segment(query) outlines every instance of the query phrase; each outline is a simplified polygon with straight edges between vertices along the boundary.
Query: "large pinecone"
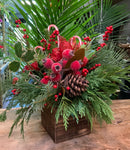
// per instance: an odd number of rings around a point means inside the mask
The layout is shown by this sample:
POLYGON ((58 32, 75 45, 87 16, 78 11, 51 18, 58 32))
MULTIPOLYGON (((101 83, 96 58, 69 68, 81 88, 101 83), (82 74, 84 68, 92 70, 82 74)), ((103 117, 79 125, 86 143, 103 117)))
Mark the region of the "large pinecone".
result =
POLYGON ((86 91, 87 86, 88 88, 88 84, 89 82, 84 78, 86 77, 84 77, 80 75, 81 76, 77 75, 69 74, 65 77, 65 79, 61 81, 62 86, 66 89, 65 90, 66 94, 70 97, 73 97, 81 95, 82 92, 86 91), (68 89, 67 91, 66 87, 70 87, 69 91, 68 89))

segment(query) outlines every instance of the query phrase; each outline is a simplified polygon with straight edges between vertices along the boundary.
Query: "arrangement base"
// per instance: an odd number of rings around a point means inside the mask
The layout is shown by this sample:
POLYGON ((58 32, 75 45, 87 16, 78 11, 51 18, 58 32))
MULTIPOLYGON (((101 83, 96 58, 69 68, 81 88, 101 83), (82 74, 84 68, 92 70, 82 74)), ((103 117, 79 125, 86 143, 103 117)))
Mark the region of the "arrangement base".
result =
POLYGON ((63 117, 59 118, 59 121, 56 125, 55 116, 55 112, 51 113, 51 109, 49 108, 45 108, 44 111, 41 112, 41 118, 42 124, 45 129, 52 138, 55 143, 63 142, 64 141, 74 138, 82 136, 90 133, 91 131, 90 127, 90 123, 84 118, 86 117, 80 118, 79 116, 79 122, 77 125, 76 120, 74 120, 71 116, 69 119, 69 124, 66 132, 63 122, 63 117))

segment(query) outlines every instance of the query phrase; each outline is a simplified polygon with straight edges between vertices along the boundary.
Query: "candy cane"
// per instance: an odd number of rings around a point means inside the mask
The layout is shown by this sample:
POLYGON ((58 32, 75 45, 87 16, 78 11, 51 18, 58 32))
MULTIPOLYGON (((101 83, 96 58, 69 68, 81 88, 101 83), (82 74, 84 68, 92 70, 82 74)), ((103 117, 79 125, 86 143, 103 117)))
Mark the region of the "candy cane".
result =
MULTIPOLYGON (((48 26, 48 33, 50 31, 51 27, 53 27, 58 31, 59 31, 58 27, 56 25, 52 24, 48 26)), ((60 44, 59 35, 57 35, 58 44, 58 48, 60 44)))
POLYGON ((41 46, 36 46, 35 49, 35 53, 37 49, 40 49, 41 51, 45 51, 43 50, 46 49, 41 46))
POLYGON ((72 42, 73 38, 77 38, 79 41, 80 47, 82 45, 82 41, 80 37, 78 36, 73 36, 71 39, 71 44, 72 46, 72 42))

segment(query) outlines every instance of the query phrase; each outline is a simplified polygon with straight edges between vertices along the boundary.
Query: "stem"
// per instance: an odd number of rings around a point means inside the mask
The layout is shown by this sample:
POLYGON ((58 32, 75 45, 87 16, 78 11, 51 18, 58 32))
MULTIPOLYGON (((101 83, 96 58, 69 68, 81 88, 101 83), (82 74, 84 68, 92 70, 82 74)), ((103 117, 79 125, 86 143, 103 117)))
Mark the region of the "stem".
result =
POLYGON ((40 84, 42 85, 42 83, 37 79, 35 75, 31 74, 28 75, 30 76, 40 84))

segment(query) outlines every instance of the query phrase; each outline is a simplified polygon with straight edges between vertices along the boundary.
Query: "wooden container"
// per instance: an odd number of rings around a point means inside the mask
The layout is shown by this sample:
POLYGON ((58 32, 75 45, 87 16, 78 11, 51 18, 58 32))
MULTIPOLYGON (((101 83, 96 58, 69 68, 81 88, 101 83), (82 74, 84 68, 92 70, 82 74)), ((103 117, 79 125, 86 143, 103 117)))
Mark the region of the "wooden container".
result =
POLYGON ((51 109, 49 108, 45 108, 44 111, 41 112, 41 118, 42 124, 45 129, 52 138, 55 143, 63 142, 64 141, 74 138, 82 136, 90 133, 91 132, 90 127, 90 123, 84 118, 86 117, 81 118, 80 116, 79 118, 79 122, 77 125, 76 120, 74 120, 71 116, 69 119, 69 124, 66 132, 63 122, 63 118, 61 117, 60 116, 59 121, 56 125, 55 114, 55 112, 51 113, 51 109))

